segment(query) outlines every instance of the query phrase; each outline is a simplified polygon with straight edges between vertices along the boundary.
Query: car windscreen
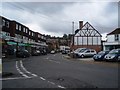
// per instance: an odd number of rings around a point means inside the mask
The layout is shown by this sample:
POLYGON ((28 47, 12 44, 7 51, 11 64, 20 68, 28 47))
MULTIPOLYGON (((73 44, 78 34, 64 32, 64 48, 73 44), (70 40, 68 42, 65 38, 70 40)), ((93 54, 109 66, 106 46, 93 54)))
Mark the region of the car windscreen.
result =
POLYGON ((108 53, 112 54, 118 54, 119 52, 119 50, 113 50, 108 53))
POLYGON ((78 52, 80 53, 84 52, 86 49, 82 49, 78 52))

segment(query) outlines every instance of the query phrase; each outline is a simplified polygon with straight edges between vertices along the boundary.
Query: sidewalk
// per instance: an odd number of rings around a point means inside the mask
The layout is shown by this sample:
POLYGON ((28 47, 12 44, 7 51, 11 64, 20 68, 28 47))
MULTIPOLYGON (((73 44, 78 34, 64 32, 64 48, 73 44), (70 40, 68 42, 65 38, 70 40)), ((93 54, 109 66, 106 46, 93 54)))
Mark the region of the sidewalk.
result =
POLYGON ((2 59, 0 57, 0 75, 2 72, 2 59))

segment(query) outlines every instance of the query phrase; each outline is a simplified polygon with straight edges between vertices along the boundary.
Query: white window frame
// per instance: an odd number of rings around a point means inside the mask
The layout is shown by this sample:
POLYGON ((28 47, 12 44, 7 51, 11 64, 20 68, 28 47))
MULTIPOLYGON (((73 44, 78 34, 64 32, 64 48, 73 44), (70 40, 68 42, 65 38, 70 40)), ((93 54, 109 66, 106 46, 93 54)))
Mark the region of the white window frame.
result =
POLYGON ((21 31, 21 25, 19 25, 19 31, 21 31))
POLYGON ((119 34, 115 34, 115 41, 119 41, 119 34))
POLYGON ((18 30, 19 29, 19 25, 17 23, 16 25, 16 30, 18 30))

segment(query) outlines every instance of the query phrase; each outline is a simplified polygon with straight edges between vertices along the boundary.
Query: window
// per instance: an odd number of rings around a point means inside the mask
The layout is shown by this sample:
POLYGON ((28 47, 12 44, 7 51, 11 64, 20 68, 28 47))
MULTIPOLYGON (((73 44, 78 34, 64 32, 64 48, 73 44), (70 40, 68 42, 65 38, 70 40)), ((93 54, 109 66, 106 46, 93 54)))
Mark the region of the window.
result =
POLYGON ((25 32, 25 28, 23 28, 23 32, 25 32))
POLYGON ((32 33, 32 36, 34 36, 34 33, 32 33))
POLYGON ((31 35, 31 32, 29 30, 29 35, 31 35))
POLYGON ((21 26, 19 26, 19 31, 21 31, 21 26))
POLYGON ((115 41, 119 41, 119 35, 117 33, 115 36, 115 41))
POLYGON ((26 27, 26 33, 28 33, 28 29, 26 27))
POLYGON ((6 25, 9 29, 9 22, 7 20, 6 25))
POLYGON ((16 28, 18 31, 18 24, 16 24, 16 28))
POLYGON ((5 26, 5 20, 3 18, 2 23, 2 25, 5 26))

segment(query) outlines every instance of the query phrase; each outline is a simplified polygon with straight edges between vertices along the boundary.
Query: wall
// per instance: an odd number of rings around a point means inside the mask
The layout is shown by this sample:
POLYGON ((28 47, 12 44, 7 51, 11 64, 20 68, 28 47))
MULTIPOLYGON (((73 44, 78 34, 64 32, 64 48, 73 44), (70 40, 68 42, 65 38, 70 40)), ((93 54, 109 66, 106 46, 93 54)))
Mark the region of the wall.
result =
POLYGON ((101 37, 74 37, 74 45, 101 45, 101 37))
POLYGON ((115 40, 114 36, 115 37, 114 35, 108 35, 107 38, 107 42, 114 42, 115 40))

